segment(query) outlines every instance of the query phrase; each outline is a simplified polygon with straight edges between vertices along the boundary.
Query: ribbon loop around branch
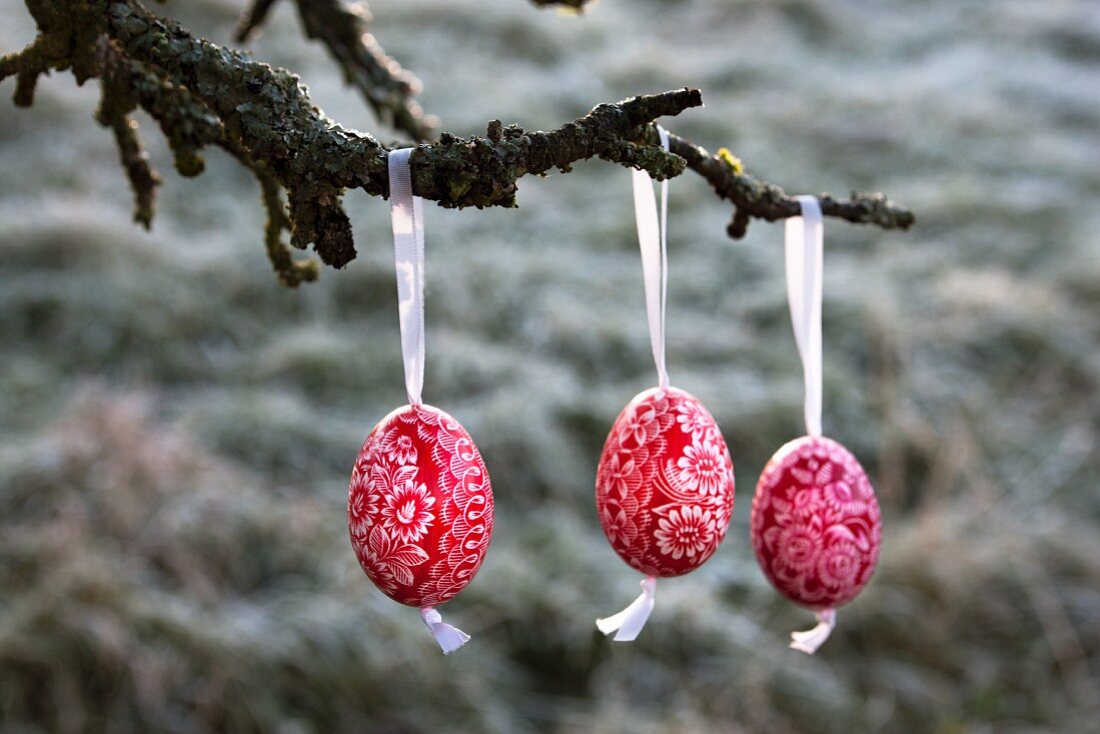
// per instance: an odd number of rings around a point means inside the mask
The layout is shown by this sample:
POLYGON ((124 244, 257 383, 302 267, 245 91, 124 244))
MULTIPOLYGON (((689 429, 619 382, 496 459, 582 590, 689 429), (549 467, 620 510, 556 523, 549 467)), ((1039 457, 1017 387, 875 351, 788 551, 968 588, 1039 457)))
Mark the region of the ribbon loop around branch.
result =
POLYGON ((424 227, 422 198, 412 195, 412 183, 409 159, 414 148, 392 150, 388 156, 391 219, 394 247, 394 257, 397 280, 401 345, 407 395, 410 405, 421 405, 424 377, 425 347, 424 316, 424 227))
MULTIPOLYGON (((667 296, 667 221, 668 179, 660 183, 661 194, 659 215, 653 187, 653 180, 647 172, 635 169, 632 173, 635 214, 642 260, 647 316, 649 327, 652 351, 658 374, 659 386, 666 389, 669 385, 665 356, 665 316, 667 296)), ((657 128, 663 149, 669 151, 669 133, 658 124, 657 128)))
POLYGON ((822 325, 823 239, 823 225, 821 209, 817 197, 800 195, 797 199, 801 207, 802 216, 788 219, 786 223, 785 242, 786 280, 790 310, 795 337, 804 370, 805 392, 805 419, 808 436, 820 436, 822 415, 822 325))

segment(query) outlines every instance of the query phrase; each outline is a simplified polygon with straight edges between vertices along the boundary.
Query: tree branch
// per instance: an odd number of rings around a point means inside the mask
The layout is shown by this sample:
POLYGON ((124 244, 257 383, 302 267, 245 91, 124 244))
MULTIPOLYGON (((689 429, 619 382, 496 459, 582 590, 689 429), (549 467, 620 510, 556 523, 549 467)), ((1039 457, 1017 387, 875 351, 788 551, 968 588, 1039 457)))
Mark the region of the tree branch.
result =
MULTIPOLYGON (((421 91, 421 82, 386 53, 367 28, 371 15, 366 3, 343 0, 295 0, 307 37, 322 42, 343 71, 346 81, 357 88, 382 122, 406 134, 414 141, 421 142, 432 137, 439 123, 438 118, 427 115, 413 97, 421 91)), ((236 33, 237 41, 245 41, 263 21, 275 0, 255 0, 243 16, 236 33)))
POLYGON ((131 91, 131 73, 126 60, 106 36, 100 36, 98 47, 101 81, 101 102, 96 117, 101 124, 112 129, 120 152, 120 159, 135 195, 134 220, 149 230, 153 218, 156 186, 160 185, 161 179, 150 165, 148 155, 144 150, 138 134, 138 123, 129 115, 138 106, 131 91))
POLYGON ((559 8, 570 9, 576 12, 582 12, 586 6, 593 2, 593 0, 530 0, 534 5, 542 7, 558 6, 559 8))
MULTIPOLYGON (((294 261, 280 235, 287 230, 291 245, 303 249, 311 244, 325 263, 340 268, 356 256, 351 227, 340 200, 346 188, 359 188, 374 196, 388 196, 387 149, 371 136, 344 128, 316 109, 297 76, 191 35, 176 22, 154 16, 137 0, 24 0, 39 27, 39 37, 23 51, 0 57, 0 78, 17 75, 16 101, 29 103, 37 77, 50 69, 70 70, 79 83, 98 76, 104 84, 100 120, 114 130, 135 196, 135 218, 149 226, 157 177, 142 152, 130 113, 139 106, 158 122, 174 154, 176 168, 187 177, 203 171, 201 148, 212 145, 223 148, 253 172, 260 184, 268 217, 264 243, 280 279, 290 286, 317 277, 314 263, 294 261)), ((740 237, 752 216, 771 220, 798 215, 798 205, 779 188, 743 174, 739 162, 724 150, 715 155, 675 135, 669 153, 658 147, 654 121, 702 104, 699 91, 686 88, 597 106, 585 115, 550 132, 529 132, 491 120, 485 137, 461 138, 445 133, 435 143, 418 145, 410 159, 414 194, 447 207, 514 206, 518 179, 527 174, 543 174, 554 168, 567 172, 574 162, 594 157, 644 170, 659 180, 678 175, 689 165, 736 207, 729 234, 740 237)), ((353 41, 366 22, 340 0, 297 0, 307 28, 324 39, 340 62, 362 69, 369 62, 353 41)), ((879 195, 855 195, 847 201, 825 196, 821 202, 825 214, 888 228, 906 228, 913 222, 912 214, 879 195)), ((274 0, 257 0, 243 19, 240 32, 246 35, 262 21, 274 0)), ((371 62, 388 68, 391 84, 404 73, 378 52, 371 62)), ((388 109, 399 100, 409 115, 411 99, 397 95, 375 109, 388 109)), ((417 129, 409 119, 401 118, 407 133, 417 129)), ((385 79, 370 89, 384 89, 385 79)))
POLYGON ((33 103, 34 92, 38 76, 65 60, 67 50, 64 44, 59 42, 58 38, 52 36, 40 35, 37 39, 22 50, 0 56, 0 81, 11 75, 17 75, 17 87, 12 99, 17 106, 28 107, 33 103))
MULTIPOLYGON (((780 187, 745 173, 741 161, 724 149, 714 156, 704 148, 674 134, 670 134, 670 151, 686 160, 689 168, 703 177, 711 186, 719 197, 731 202, 736 208, 727 231, 732 238, 737 239, 744 236, 750 217, 762 219, 770 222, 801 215, 800 205, 780 187)), ((852 223, 874 225, 884 229, 907 229, 916 221, 912 212, 891 202, 884 194, 853 192, 849 199, 838 200, 826 192, 818 195, 823 215, 842 219, 852 223)), ((650 146, 659 141, 655 127, 649 125, 639 141, 650 146)))
MULTIPOLYGON (((324 262, 337 268, 355 257, 351 232, 340 202, 344 188, 360 188, 373 195, 388 196, 387 149, 370 136, 345 129, 325 116, 310 102, 308 93, 296 76, 192 36, 174 22, 158 19, 132 0, 117 0, 109 4, 107 32, 119 41, 130 57, 159 70, 172 85, 184 87, 219 117, 228 137, 237 141, 253 160, 260 160, 289 193, 293 243, 301 248, 312 242, 324 262)), ((597 107, 590 114, 549 133, 529 133, 510 126, 499 139, 443 137, 438 143, 419 147, 411 158, 414 194, 448 207, 514 206, 516 179, 596 155, 643 169, 658 177, 677 175, 683 170, 683 159, 655 148, 644 150, 622 144, 624 136, 637 125, 702 104, 698 91, 685 89, 597 107)))
MULTIPOLYGON (((351 228, 340 201, 345 188, 360 188, 372 195, 388 196, 387 149, 370 136, 345 129, 318 111, 296 76, 193 36, 173 21, 156 17, 135 0, 26 0, 40 30, 40 38, 25 51, 2 60, 3 72, 38 75, 48 68, 71 69, 80 81, 106 72, 101 36, 106 36, 126 73, 114 73, 112 84, 126 86, 114 92, 136 102, 159 122, 177 156, 177 167, 190 175, 201 170, 200 147, 213 144, 228 150, 258 175, 269 206, 272 179, 288 192, 291 244, 302 249, 311 243, 325 263, 339 268, 355 257, 351 228), (64 54, 43 55, 39 49, 67 49, 64 54)), ((493 121, 488 138, 445 136, 435 144, 419 146, 411 158, 414 194, 448 207, 515 206, 516 180, 526 174, 539 174, 593 156, 641 168, 660 178, 678 175, 685 165, 682 159, 656 148, 626 142, 626 134, 638 125, 702 104, 698 91, 685 89, 597 107, 587 115, 552 132, 526 133, 516 126, 505 128, 493 121)), ((143 218, 152 208, 143 182, 134 185, 143 218)), ((269 253, 276 224, 268 222, 269 253)), ((284 267, 279 274, 286 281, 295 280, 284 267)))

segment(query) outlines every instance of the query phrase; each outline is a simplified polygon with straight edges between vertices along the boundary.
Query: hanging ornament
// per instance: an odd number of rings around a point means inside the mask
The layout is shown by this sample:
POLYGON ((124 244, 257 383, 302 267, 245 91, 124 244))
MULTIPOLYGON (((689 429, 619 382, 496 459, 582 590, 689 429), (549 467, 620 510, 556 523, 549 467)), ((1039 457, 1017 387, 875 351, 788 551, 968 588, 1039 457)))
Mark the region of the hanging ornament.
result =
POLYGON ((412 195, 409 159, 412 149, 400 149, 389 154, 390 203, 399 299, 399 316, 405 379, 409 404, 390 413, 369 434, 357 458, 349 487, 348 522, 352 545, 364 572, 384 594, 401 603, 420 608, 422 619, 446 654, 464 645, 469 636, 444 622, 435 607, 453 598, 471 581, 481 564, 492 535, 493 497, 488 473, 477 448, 467 431, 450 414, 421 402, 425 353, 423 292, 424 286, 424 244, 422 200, 412 195))
POLYGON ((757 485, 751 512, 751 539, 758 562, 772 585, 789 599, 816 612, 818 625, 809 631, 792 633, 791 648, 812 654, 827 640, 836 622, 836 609, 854 598, 870 580, 877 563, 881 539, 881 519, 875 494, 866 474, 854 456, 839 443, 821 435, 822 391, 822 335, 821 330, 823 247, 823 227, 820 206, 815 196, 798 197, 803 214, 786 222, 786 273, 791 316, 805 379, 805 418, 808 435, 787 443, 769 461, 757 485))
MULTIPOLYGON (((734 478, 731 457, 715 420, 695 397, 670 385, 665 363, 665 309, 667 285, 667 180, 662 182, 660 222, 651 179, 645 171, 633 172, 634 198, 643 269, 651 345, 659 380, 658 386, 640 393, 621 411, 606 440, 597 470, 596 501, 600 523, 611 546, 626 563, 644 575, 641 595, 621 613, 597 621, 598 628, 618 641, 633 641, 644 626, 654 606, 656 579, 689 573, 711 557, 726 534, 733 508, 734 478)), ((663 147, 668 150, 668 132, 657 126, 663 147)))

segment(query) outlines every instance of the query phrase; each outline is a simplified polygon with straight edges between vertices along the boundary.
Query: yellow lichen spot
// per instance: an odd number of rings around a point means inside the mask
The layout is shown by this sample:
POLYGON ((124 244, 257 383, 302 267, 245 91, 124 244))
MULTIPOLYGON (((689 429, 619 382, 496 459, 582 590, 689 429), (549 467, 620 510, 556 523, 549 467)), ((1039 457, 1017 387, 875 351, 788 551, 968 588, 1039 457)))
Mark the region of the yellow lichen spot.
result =
POLYGON ((740 175, 744 173, 744 167, 742 161, 736 156, 731 153, 728 148, 722 147, 715 156, 728 165, 735 174, 740 175))
POLYGON ((560 0, 556 3, 556 11, 559 15, 576 17, 585 15, 587 10, 596 5, 598 0, 592 0, 586 3, 585 0, 560 0))

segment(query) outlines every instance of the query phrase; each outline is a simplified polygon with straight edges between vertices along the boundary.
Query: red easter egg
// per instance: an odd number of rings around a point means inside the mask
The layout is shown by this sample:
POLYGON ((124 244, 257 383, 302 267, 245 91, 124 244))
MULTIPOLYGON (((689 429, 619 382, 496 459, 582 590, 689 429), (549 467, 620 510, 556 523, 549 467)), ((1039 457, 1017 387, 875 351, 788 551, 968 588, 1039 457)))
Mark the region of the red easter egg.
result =
POLYGON ((815 610, 834 608, 852 600, 869 581, 876 567, 881 543, 881 517, 875 494, 864 470, 852 454, 840 444, 828 438, 803 436, 786 444, 769 461, 758 482, 751 512, 751 539, 759 565, 776 589, 794 602, 815 610))
POLYGON ((493 521, 493 500, 489 475, 478 450, 467 431, 449 414, 428 405, 404 406, 387 415, 369 434, 356 460, 349 487, 348 524, 353 548, 362 568, 378 588, 394 600, 410 606, 436 606, 454 597, 471 581, 481 565, 490 541, 493 521))
POLYGON ((726 534, 734 503, 734 478, 732 460, 716 422, 698 400, 684 390, 653 388, 637 395, 618 416, 606 440, 597 471, 596 502, 601 525, 611 546, 628 565, 649 576, 668 577, 689 573, 710 558, 726 534))

